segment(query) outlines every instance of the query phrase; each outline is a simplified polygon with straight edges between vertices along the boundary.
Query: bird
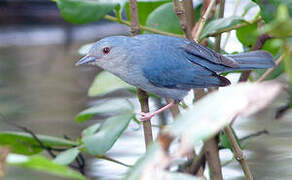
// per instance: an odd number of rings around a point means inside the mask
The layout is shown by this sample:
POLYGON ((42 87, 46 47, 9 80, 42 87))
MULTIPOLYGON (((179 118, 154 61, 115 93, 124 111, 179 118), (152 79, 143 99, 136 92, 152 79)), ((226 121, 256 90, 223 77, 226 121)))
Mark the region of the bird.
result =
POLYGON ((140 121, 147 121, 157 114, 179 103, 188 93, 191 89, 217 87, 227 86, 231 84, 229 79, 219 74, 234 71, 243 70, 264 69, 274 67, 275 65, 273 57, 270 53, 262 50, 252 51, 244 53, 222 55, 209 48, 202 45, 194 41, 183 38, 154 34, 141 34, 132 37, 128 36, 112 36, 106 37, 96 42, 91 48, 87 54, 76 63, 76 66, 86 64, 100 67, 117 76, 125 82, 143 90, 157 95, 161 97, 171 99, 170 103, 155 112, 141 113, 140 121))

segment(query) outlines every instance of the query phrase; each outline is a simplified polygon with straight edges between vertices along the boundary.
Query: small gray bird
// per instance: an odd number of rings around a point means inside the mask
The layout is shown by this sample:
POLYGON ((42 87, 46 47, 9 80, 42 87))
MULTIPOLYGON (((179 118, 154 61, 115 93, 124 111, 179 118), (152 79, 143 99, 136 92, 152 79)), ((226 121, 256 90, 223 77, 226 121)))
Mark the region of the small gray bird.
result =
POLYGON ((241 70, 263 69, 274 67, 274 61, 272 55, 265 51, 254 51, 246 53, 227 55, 221 55, 210 49, 195 42, 186 39, 154 34, 144 34, 133 37, 117 36, 107 37, 95 43, 86 56, 77 62, 76 65, 87 64, 98 66, 116 75, 126 82, 139 88, 165 98, 173 99, 173 102, 158 110, 152 113, 141 113, 141 121, 149 120, 155 115, 169 108, 179 102, 187 95, 188 91, 194 88, 203 88, 225 86, 229 85, 230 81, 226 78, 219 75, 220 73, 241 70))

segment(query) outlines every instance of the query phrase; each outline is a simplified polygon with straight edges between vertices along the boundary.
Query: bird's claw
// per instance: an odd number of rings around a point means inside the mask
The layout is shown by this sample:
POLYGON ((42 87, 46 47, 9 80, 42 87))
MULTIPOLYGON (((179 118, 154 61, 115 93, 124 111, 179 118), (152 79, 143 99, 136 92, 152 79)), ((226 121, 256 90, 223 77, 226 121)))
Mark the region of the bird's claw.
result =
POLYGON ((142 122, 146 121, 151 120, 151 118, 155 115, 153 113, 147 112, 148 113, 142 112, 137 113, 141 116, 139 120, 142 122))

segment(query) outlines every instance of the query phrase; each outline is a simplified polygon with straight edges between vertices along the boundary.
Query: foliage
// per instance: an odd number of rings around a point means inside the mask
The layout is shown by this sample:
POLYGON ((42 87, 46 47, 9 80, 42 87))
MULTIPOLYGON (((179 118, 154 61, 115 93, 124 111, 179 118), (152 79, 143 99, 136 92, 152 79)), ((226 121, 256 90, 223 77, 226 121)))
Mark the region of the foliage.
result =
MULTIPOLYGON (((96 76, 88 92, 88 96, 92 98, 99 98, 98 102, 76 115, 76 122, 85 122, 97 115, 108 116, 103 123, 97 122, 83 130, 79 138, 72 140, 49 136, 15 132, 0 132, 0 146, 10 146, 12 152, 8 156, 6 161, 8 165, 19 166, 42 171, 69 178, 82 179, 87 179, 69 167, 83 152, 98 158, 105 155, 127 128, 131 120, 135 118, 135 113, 136 108, 131 101, 116 98, 109 100, 104 97, 121 89, 136 93, 136 89, 108 72, 103 71, 96 76), (52 160, 39 155, 42 151, 54 152, 58 151, 58 155, 52 160)), ((216 133, 230 122, 234 116, 240 114, 245 115, 253 113, 264 107, 278 92, 280 88, 278 84, 245 84, 227 88, 209 95, 181 114, 174 122, 167 125, 158 137, 169 138, 180 138, 180 145, 176 155, 186 153, 193 149, 194 145, 216 133), (234 101, 238 102, 237 106, 233 105, 234 101)), ((274 79, 285 72, 288 74, 292 86, 291 40, 292 32, 292 2, 285 0, 254 0, 245 7, 243 16, 234 16, 208 20, 200 37, 210 42, 209 37, 214 37, 222 33, 235 30, 237 38, 245 49, 248 50, 255 46, 257 38, 262 34, 268 34, 272 37, 264 43, 263 49, 272 53, 274 57, 283 56, 285 64, 281 64, 266 78, 274 79), (245 15, 253 6, 260 6, 260 17, 256 15, 250 22, 245 19, 245 15), (258 26, 258 22, 262 22, 262 26, 258 26)), ((122 0, 54 0, 58 7, 64 19, 75 24, 85 24, 98 21, 115 13, 115 21, 128 25, 131 16, 129 2, 122 0), (121 19, 124 9, 128 20, 121 19)), ((157 0, 147 1, 138 1, 139 19, 142 29, 142 33, 158 33, 182 36, 183 32, 180 26, 179 20, 173 10, 173 3, 169 0, 157 0)), ((161 145, 159 138, 126 174, 125 179, 137 179, 141 177, 148 179, 197 179, 185 174, 174 171, 170 172, 166 170, 170 163, 177 165, 169 156, 168 152, 161 145), (158 171, 161 177, 155 176, 158 171), (152 170, 157 167, 156 171, 152 170)), ((225 148, 231 149, 230 143, 224 134, 220 138, 220 144, 225 148)), ((83 55, 87 53, 92 44, 87 44, 78 51, 83 55)), ((194 14, 198 15, 201 11, 202 4, 194 8, 194 14)), ((265 71, 254 71, 257 77, 261 76, 265 71)))

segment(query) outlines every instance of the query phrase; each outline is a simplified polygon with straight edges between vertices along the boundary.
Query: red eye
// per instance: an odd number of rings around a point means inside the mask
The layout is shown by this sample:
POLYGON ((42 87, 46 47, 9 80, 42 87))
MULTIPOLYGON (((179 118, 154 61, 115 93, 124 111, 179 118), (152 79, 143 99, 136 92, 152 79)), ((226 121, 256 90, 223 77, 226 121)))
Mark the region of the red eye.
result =
POLYGON ((109 47, 105 47, 104 49, 103 47, 103 52, 105 55, 109 53, 110 52, 110 48, 109 47))

